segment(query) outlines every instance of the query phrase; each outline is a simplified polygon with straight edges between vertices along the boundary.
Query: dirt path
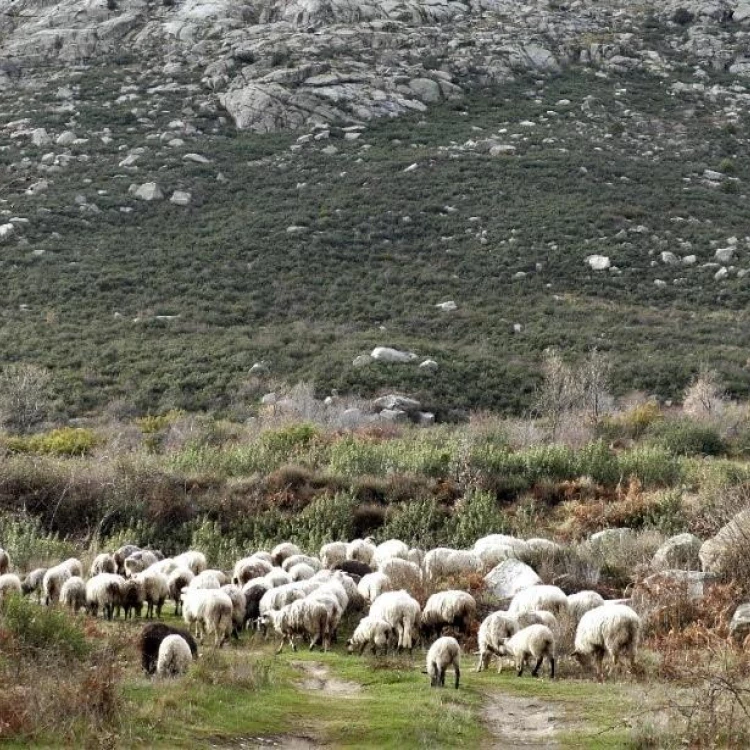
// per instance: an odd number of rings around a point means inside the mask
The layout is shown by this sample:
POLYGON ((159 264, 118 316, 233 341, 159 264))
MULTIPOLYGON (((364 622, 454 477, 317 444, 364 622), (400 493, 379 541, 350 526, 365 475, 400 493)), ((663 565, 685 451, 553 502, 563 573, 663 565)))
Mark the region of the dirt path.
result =
POLYGON ((277 735, 265 737, 236 737, 229 740, 224 739, 220 742, 213 742, 209 741, 208 746, 214 750, 257 750, 271 748, 275 750, 315 750, 323 746, 309 738, 291 735, 277 735))
POLYGON ((306 690, 320 691, 327 695, 347 698, 356 696, 362 689, 360 684, 331 677, 329 670, 326 666, 318 662, 291 662, 292 666, 300 670, 305 674, 305 678, 296 685, 306 690))
POLYGON ((534 748, 556 748, 555 735, 563 721, 561 707, 535 698, 527 698, 498 693, 488 695, 482 713, 485 724, 495 738, 494 743, 489 747, 506 750, 534 748))

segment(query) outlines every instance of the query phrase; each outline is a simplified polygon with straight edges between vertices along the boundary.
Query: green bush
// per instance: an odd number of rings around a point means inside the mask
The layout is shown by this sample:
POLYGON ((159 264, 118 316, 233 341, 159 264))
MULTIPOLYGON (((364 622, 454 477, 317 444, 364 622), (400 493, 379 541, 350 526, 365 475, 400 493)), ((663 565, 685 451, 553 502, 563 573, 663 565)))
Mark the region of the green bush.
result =
POLYGON ((638 479, 644 487, 667 487, 676 483, 681 478, 682 468, 677 458, 670 452, 660 446, 643 445, 617 455, 617 462, 620 476, 624 481, 632 477, 638 479))
POLYGON ((4 441, 6 446, 11 452, 20 453, 30 453, 63 456, 83 456, 90 453, 99 441, 95 433, 90 429, 64 427, 47 432, 30 436, 7 436, 4 441))
POLYGON ((507 518, 500 510, 496 498, 488 492, 470 491, 457 505, 450 525, 449 534, 451 546, 471 548, 477 539, 493 533, 505 533, 507 529, 507 518))
POLYGON ((450 543, 446 530, 447 512, 433 499, 424 499, 392 507, 387 522, 381 529, 377 538, 382 541, 391 538, 397 538, 412 546, 418 546, 425 549, 450 543))
POLYGON ((719 433, 714 427, 688 418, 662 420, 651 425, 646 432, 646 437, 648 441, 656 445, 661 446, 675 455, 683 456, 702 455, 718 455, 726 452, 726 446, 719 433))
POLYGON ((1 545, 8 553, 16 570, 26 570, 34 566, 45 566, 74 555, 77 547, 71 542, 61 540, 57 535, 45 533, 42 529, 41 520, 34 516, 27 516, 15 517, 5 514, 0 516, 0 539, 1 545))

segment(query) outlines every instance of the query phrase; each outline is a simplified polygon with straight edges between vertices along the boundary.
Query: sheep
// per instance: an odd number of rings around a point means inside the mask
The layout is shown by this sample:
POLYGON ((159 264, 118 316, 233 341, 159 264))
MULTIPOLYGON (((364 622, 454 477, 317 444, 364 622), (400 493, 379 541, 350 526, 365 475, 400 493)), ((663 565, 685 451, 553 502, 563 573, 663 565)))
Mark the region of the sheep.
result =
POLYGON ((346 559, 348 560, 360 562, 369 566, 375 553, 376 548, 370 537, 363 539, 356 539, 350 542, 346 546, 346 559))
POLYGON ((420 568, 415 564, 400 558, 391 558, 379 564, 378 571, 389 577, 394 587, 403 588, 414 591, 422 584, 422 576, 420 568))
POLYGON ((154 563, 158 562, 160 558, 153 552, 149 550, 141 550, 128 556, 124 562, 124 566, 126 577, 130 577, 145 570, 154 563))
POLYGON ((558 632, 558 620, 551 612, 544 610, 533 610, 528 612, 524 612, 515 616, 517 622, 520 628, 524 628, 534 624, 541 624, 547 626, 554 632, 558 632))
POLYGON ((576 630, 573 655, 587 669, 593 656, 596 666, 597 678, 603 681, 603 662, 606 655, 610 656, 613 668, 617 666, 621 657, 625 654, 629 659, 631 670, 634 669, 641 627, 641 620, 637 613, 627 605, 619 604, 607 604, 588 611, 581 617, 576 630))
POLYGON ((392 590, 393 586, 389 577, 380 572, 374 572, 363 577, 359 582, 357 586, 359 593, 369 605, 383 592, 392 590))
POLYGON ((346 560, 347 554, 347 544, 344 542, 332 542, 323 545, 320 549, 319 556, 323 567, 331 569, 337 564, 346 560))
POLYGON ((301 584, 310 582, 299 582, 289 584, 275 588, 269 589, 262 595, 258 603, 258 613, 257 620, 258 628, 265 636, 267 633, 267 625, 263 615, 271 611, 278 610, 298 599, 304 598, 308 592, 301 584))
POLYGON ((390 558, 400 558, 406 560, 408 556, 409 550, 408 546, 402 541, 395 539, 390 539, 378 545, 376 548, 371 561, 372 565, 379 567, 381 563, 390 558))
POLYGON ((64 582, 60 595, 60 603, 77 614, 80 609, 85 608, 86 604, 86 585, 83 579, 77 576, 72 576, 64 582))
POLYGON ((370 605, 369 616, 384 620, 390 624, 397 634, 397 645, 399 649, 407 649, 411 651, 413 647, 413 632, 420 624, 420 605, 404 590, 384 592, 370 605))
POLYGON ((10 558, 8 553, 4 549, 0 548, 0 575, 5 574, 9 571, 10 567, 10 558))
POLYGON ((387 652, 389 642, 394 634, 394 630, 390 624, 384 620, 366 615, 358 624, 350 639, 346 642, 348 653, 352 653, 357 649, 360 656, 369 645, 373 654, 377 656, 377 649, 381 648, 384 656, 387 652))
POLYGON ((90 576, 92 577, 101 573, 108 573, 113 574, 117 572, 117 565, 114 557, 108 553, 100 553, 95 558, 90 568, 90 576))
POLYGON ((284 606, 279 610, 267 611, 262 617, 266 626, 271 624, 282 639, 276 653, 281 653, 285 638, 293 648, 296 652, 295 636, 302 635, 310 638, 310 651, 314 648, 315 643, 320 641, 324 652, 328 650, 331 631, 329 609, 324 602, 314 599, 301 599, 284 606))
MULTIPOLYGON (((126 620, 133 616, 141 617, 143 605, 146 598, 144 585, 142 580, 138 577, 127 579, 123 579, 120 584, 121 588, 121 597, 120 601, 124 614, 126 620)), ((119 614, 119 605, 117 608, 119 614)))
MULTIPOLYGON (((346 580, 347 577, 342 574, 343 578, 334 577, 328 580, 322 581, 317 581, 313 579, 307 583, 313 584, 314 590, 317 594, 330 594, 336 599, 342 611, 342 613, 346 611, 350 604, 350 598, 347 592, 347 588, 351 582, 351 579, 346 580)), ((359 592, 355 593, 359 598, 359 592)), ((353 589, 356 591, 356 584, 353 589)))
POLYGON ((48 607, 59 600, 62 586, 67 579, 72 575, 68 567, 61 564, 48 569, 44 575, 42 585, 45 599, 45 603, 48 607))
MULTIPOLYGON (((498 611, 491 614, 484 619, 480 626, 477 637, 479 656, 476 671, 480 672, 487 668, 492 655, 498 655, 501 643, 515 634, 519 629, 519 624, 515 618, 502 611, 498 611)), ((498 672, 502 671, 502 662, 498 663, 498 672)))
POLYGON ((76 558, 69 558, 59 564, 59 567, 64 567, 69 571, 71 576, 83 577, 83 566, 80 560, 76 558))
POLYGON ((207 569, 207 561, 205 556, 202 552, 195 550, 190 550, 176 556, 174 559, 177 567, 183 567, 189 569, 195 576, 207 569))
POLYGON ((410 548, 407 556, 407 560, 417 565, 421 568, 423 564, 426 555, 425 551, 419 548, 410 548))
POLYGON ((254 558, 263 560, 273 567, 273 559, 271 553, 264 550, 260 550, 253 553, 252 556, 254 558))
POLYGON ((547 585, 535 585, 519 591, 513 598, 508 608, 508 613, 516 615, 535 610, 546 610, 551 612, 559 619, 568 612, 568 599, 562 590, 555 586, 547 585))
POLYGON ((89 579, 86 585, 86 605, 89 612, 92 616, 97 616, 99 608, 103 609, 106 618, 111 620, 113 616, 115 607, 120 605, 122 598, 122 585, 125 579, 116 574, 101 573, 89 579))
POLYGON ((169 593, 169 597, 175 602, 175 611, 174 613, 177 617, 181 612, 181 594, 183 589, 188 586, 195 577, 192 571, 185 567, 178 567, 169 574, 167 580, 169 593))
POLYGON ((348 598, 348 604, 343 608, 352 611, 359 611, 363 609, 365 605, 364 599, 357 588, 357 584, 353 578, 342 571, 336 571, 334 580, 337 580, 343 588, 348 598))
POLYGON ((116 573, 124 576, 125 572, 124 563, 127 558, 136 552, 141 551, 139 546, 131 544, 125 544, 112 554, 116 564, 116 573))
POLYGON ((271 563, 259 557, 251 556, 240 560, 235 563, 231 582, 242 587, 248 581, 253 578, 261 577, 270 572, 273 568, 271 563))
POLYGON ((345 560, 335 565, 333 570, 340 570, 354 577, 358 580, 369 573, 373 572, 371 567, 367 564, 356 560, 345 560))
POLYGON ((42 597, 42 587, 44 576, 47 571, 47 568, 37 568, 27 574, 22 583, 22 594, 27 595, 36 592, 38 602, 41 603, 42 597))
POLYGON ((274 568, 264 576, 264 580, 266 580, 271 588, 278 587, 290 583, 291 581, 290 575, 280 568, 274 568))
POLYGON ((285 542, 277 545, 271 552, 271 554, 274 565, 279 566, 282 564, 285 559, 293 555, 298 555, 303 553, 298 546, 289 542, 285 542))
POLYGON ((179 563, 173 558, 165 558, 165 559, 156 561, 145 569, 146 571, 157 572, 162 574, 167 577, 176 569, 179 567, 179 563))
POLYGON ((474 545, 473 551, 480 559, 485 568, 491 568, 508 558, 525 559, 529 556, 530 551, 525 541, 506 535, 494 534, 477 540, 474 545))
POLYGON ((603 605, 605 601, 599 593, 594 591, 581 591, 568 596, 568 610, 572 619, 577 623, 586 612, 603 605))
POLYGON ((235 639, 239 639, 239 631, 243 627, 245 620, 247 602, 243 591, 237 586, 233 584, 223 585, 220 590, 226 593, 229 597, 232 603, 232 622, 233 626, 232 631, 232 635, 235 639))
POLYGON ((164 603, 169 595, 169 585, 167 577, 163 574, 150 568, 140 573, 133 577, 142 583, 144 594, 144 599, 147 605, 146 618, 149 619, 153 618, 155 613, 157 618, 161 619, 161 611, 164 603))
POLYGON ((221 570, 207 569, 195 576, 188 585, 189 590, 198 589, 218 589, 230 582, 227 577, 221 570))
POLYGON ((426 661, 427 673, 429 674, 431 687, 445 687, 445 674, 449 666, 453 667, 455 675, 455 689, 459 689, 460 675, 460 660, 461 648, 455 638, 449 637, 441 637, 434 642, 427 653, 426 661))
POLYGON ((548 661, 550 669, 550 679, 554 678, 555 668, 555 638, 553 632, 547 626, 539 624, 533 624, 516 632, 513 636, 502 641, 497 648, 498 656, 509 656, 514 658, 518 676, 521 676, 530 656, 537 660, 532 672, 532 676, 537 677, 545 656, 548 661))
POLYGON ((244 624, 247 627, 250 623, 254 623, 260 617, 260 601, 264 594, 269 590, 262 579, 252 579, 243 586, 242 590, 246 600, 246 606, 244 624))
POLYGON ((157 661, 156 672, 158 676, 163 678, 170 677, 175 677, 186 672, 192 661, 192 655, 190 646, 182 636, 176 634, 172 634, 165 637, 159 646, 157 661))
POLYGON ((284 571, 290 572, 291 568, 299 564, 304 564, 309 566, 316 572, 321 569, 322 565, 318 558, 303 554, 289 556, 284 560, 281 566, 284 571))
POLYGON ((421 629, 424 636, 428 638, 432 635, 439 635, 444 626, 454 626, 460 633, 467 634, 470 623, 475 618, 477 609, 476 602, 470 594, 459 590, 450 590, 433 594, 427 601, 423 610, 421 620, 421 629))
POLYGON ((149 623, 142 629, 139 641, 139 648, 141 655, 142 668, 148 674, 153 674, 156 670, 159 648, 162 641, 170 635, 177 635, 183 638, 188 645, 193 658, 197 658, 197 644, 192 635, 183 629, 170 626, 163 623, 149 623))
POLYGON ((298 563, 290 568, 288 572, 289 574, 290 582, 292 582, 311 579, 315 574, 315 570, 310 566, 305 563, 298 563))
POLYGON ((317 601, 323 604, 326 608, 328 612, 328 626, 329 643, 337 640, 337 631, 343 615, 343 610, 337 598, 331 593, 322 588, 318 588, 309 594, 305 599, 309 601, 317 601))
POLYGON ((478 555, 473 552, 443 548, 438 548, 428 552, 424 558, 424 570, 428 579, 433 580, 450 575, 456 575, 477 572, 482 569, 483 564, 478 555))
POLYGON ((15 593, 22 594, 22 584, 20 579, 17 575, 9 573, 0 574, 0 602, 2 602, 5 597, 15 593))
POLYGON ((198 638, 202 641, 205 634, 214 634, 215 646, 221 647, 231 637, 233 607, 231 598, 223 591, 211 589, 192 589, 188 588, 183 595, 183 618, 186 623, 195 627, 198 638))

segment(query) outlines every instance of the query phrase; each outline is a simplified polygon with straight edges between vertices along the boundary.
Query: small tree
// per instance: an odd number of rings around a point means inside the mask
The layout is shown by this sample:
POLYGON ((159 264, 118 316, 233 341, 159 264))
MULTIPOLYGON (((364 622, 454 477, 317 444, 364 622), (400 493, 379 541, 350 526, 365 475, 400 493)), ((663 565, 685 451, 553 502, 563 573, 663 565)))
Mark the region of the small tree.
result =
POLYGON ((46 418, 51 402, 49 388, 52 374, 46 369, 33 364, 19 363, 5 366, 0 374, 0 422, 7 429, 26 432, 46 418))
POLYGON ((724 390, 720 383, 720 379, 716 371, 703 364, 685 392, 683 403, 683 411, 690 416, 699 417, 712 417, 720 414, 725 405, 724 398, 724 390))
POLYGON ((560 426, 564 418, 580 401, 580 386, 579 381, 571 367, 564 362, 559 352, 552 347, 546 351, 542 369, 544 377, 544 381, 537 394, 536 411, 548 424, 551 439, 555 441, 560 426))
POLYGON ((612 399, 609 391, 612 366, 610 357, 594 347, 579 366, 578 373, 583 407, 587 414, 597 422, 603 413, 611 403, 612 399))

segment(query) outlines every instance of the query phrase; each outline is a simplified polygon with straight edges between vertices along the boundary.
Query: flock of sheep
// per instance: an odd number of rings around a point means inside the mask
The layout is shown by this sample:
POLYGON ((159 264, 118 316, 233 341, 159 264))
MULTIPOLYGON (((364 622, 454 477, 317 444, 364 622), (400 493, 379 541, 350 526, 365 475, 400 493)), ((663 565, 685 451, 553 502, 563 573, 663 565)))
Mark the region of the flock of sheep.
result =
MULTIPOLYGON (((217 648, 247 628, 256 628, 267 636, 271 628, 280 639, 279 652, 287 642, 295 651, 299 638, 326 651, 334 640, 343 617, 351 612, 360 618, 347 644, 348 652, 386 653, 390 649, 411 651, 418 642, 428 646, 426 670, 432 686, 443 686, 447 669, 455 671, 455 688, 459 688, 461 648, 458 639, 466 639, 478 617, 477 601, 463 590, 440 591, 429 596, 422 607, 416 598, 445 576, 481 572, 505 557, 515 540, 500 534, 478 540, 471 551, 440 548, 425 552, 394 539, 376 545, 370 538, 324 544, 317 557, 305 554, 293 543, 278 544, 271 552, 259 551, 237 561, 231 573, 209 568, 204 554, 191 550, 171 558, 128 544, 111 553, 98 554, 90 567, 88 580, 84 580, 82 563, 73 557, 47 569, 32 570, 23 579, 11 572, 9 556, 0 548, 0 602, 10 592, 34 595, 48 606, 58 602, 75 613, 83 609, 93 616, 131 618, 144 612, 147 619, 161 618, 163 605, 170 599, 192 633, 157 621, 145 625, 139 643, 144 671, 170 677, 185 672, 198 653, 197 642, 210 636, 217 648), (448 628, 454 635, 442 635, 448 628)), ((608 602, 592 590, 567 595, 557 586, 538 584, 520 589, 506 607, 483 618, 477 634, 477 672, 487 668, 492 659, 512 658, 519 676, 531 661, 532 675, 537 676, 545 659, 554 678, 559 637, 565 627, 575 633, 573 656, 588 668, 593 660, 599 680, 603 678, 603 661, 608 655, 614 667, 625 656, 633 668, 641 627, 639 615, 621 600, 608 602)))

